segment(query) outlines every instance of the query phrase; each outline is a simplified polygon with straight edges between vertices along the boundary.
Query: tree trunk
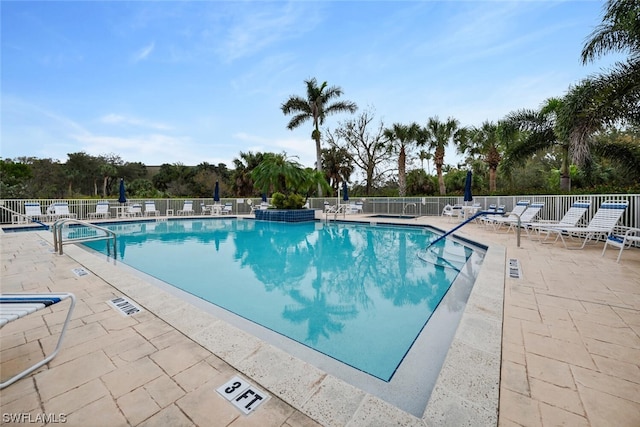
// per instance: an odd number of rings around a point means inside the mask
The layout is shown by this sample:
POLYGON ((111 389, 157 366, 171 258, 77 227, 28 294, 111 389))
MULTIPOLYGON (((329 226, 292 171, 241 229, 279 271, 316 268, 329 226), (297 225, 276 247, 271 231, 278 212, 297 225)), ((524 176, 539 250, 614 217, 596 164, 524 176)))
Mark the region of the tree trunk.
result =
POLYGON ((489 170, 489 191, 491 192, 495 192, 497 187, 497 171, 495 167, 490 167, 489 170))
POLYGON ((402 146, 399 153, 398 162, 398 173, 399 195, 400 197, 404 197, 406 194, 406 155, 405 151, 404 146, 402 146))

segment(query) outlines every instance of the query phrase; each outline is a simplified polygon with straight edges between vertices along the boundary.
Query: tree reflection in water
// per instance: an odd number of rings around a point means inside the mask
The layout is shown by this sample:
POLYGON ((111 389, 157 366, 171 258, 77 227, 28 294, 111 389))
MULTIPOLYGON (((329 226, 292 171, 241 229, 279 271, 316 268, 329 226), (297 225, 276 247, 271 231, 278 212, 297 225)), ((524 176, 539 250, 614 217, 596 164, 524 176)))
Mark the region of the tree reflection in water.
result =
MULTIPOLYGON (((122 259, 131 265, 226 309, 382 379, 389 379, 457 275, 454 269, 437 267, 418 258, 417 253, 425 248, 433 236, 429 231, 415 227, 370 226, 340 223, 313 223, 289 224, 227 219, 223 220, 179 221, 121 226, 117 231, 122 259), (153 261, 153 254, 144 253, 146 244, 159 253, 158 242, 170 245, 172 264, 153 261), (152 265, 156 271, 145 271, 152 265)), ((470 250, 445 239, 436 249, 445 255, 450 251, 466 259, 470 250)))

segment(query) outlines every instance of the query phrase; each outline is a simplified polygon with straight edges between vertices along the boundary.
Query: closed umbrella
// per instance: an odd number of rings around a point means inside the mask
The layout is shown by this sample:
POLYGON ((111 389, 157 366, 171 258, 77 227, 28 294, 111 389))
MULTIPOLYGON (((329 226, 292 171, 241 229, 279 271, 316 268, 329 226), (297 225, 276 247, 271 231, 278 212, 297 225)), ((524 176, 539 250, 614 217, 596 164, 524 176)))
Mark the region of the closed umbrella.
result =
POLYGON ((214 190, 214 194, 213 196, 214 202, 218 202, 220 201, 219 188, 219 183, 220 182, 216 181, 214 190))
POLYGON ((465 183, 464 196, 464 200, 465 202, 469 202, 473 200, 472 191, 471 192, 472 180, 472 172, 468 170, 465 183))
POLYGON ((267 201, 267 197, 266 193, 262 193, 261 198, 262 198, 262 202, 266 203, 267 201))
POLYGON ((347 201, 349 200, 347 184, 346 181, 343 181, 343 201, 347 201))
POLYGON ((124 180, 122 177, 120 181, 119 192, 119 197, 118 202, 121 203, 126 203, 127 201, 125 193, 125 187, 124 180))

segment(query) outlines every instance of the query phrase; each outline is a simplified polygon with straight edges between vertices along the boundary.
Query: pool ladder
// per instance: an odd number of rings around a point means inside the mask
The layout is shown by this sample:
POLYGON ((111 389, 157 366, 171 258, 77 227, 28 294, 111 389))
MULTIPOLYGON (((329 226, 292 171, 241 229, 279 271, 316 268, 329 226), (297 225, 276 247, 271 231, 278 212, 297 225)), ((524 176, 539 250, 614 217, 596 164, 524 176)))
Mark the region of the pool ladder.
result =
MULTIPOLYGON (((72 218, 64 218, 56 220, 50 229, 53 232, 54 250, 61 255, 63 254, 63 244, 103 240, 112 240, 113 242, 113 256, 116 257, 116 233, 106 228, 84 221, 72 218), (76 238, 64 240, 62 231, 65 225, 68 225, 73 224, 79 225, 86 228, 78 228, 77 231, 81 231, 76 238), (95 233, 89 233, 89 230, 99 231, 105 234, 95 233)), ((107 253, 109 257, 111 254, 111 247, 108 241, 107 242, 107 253)))

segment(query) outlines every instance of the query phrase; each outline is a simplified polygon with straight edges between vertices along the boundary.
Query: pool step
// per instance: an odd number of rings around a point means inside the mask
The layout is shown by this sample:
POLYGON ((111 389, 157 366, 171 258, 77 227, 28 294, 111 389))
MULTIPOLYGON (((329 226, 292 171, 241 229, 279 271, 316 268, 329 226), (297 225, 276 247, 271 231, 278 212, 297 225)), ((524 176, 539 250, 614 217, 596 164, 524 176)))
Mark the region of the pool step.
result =
POLYGON ((467 262, 466 255, 462 255, 445 250, 442 256, 437 253, 432 247, 426 250, 418 253, 418 257, 424 261, 432 264, 438 267, 449 268, 459 272, 467 262))

